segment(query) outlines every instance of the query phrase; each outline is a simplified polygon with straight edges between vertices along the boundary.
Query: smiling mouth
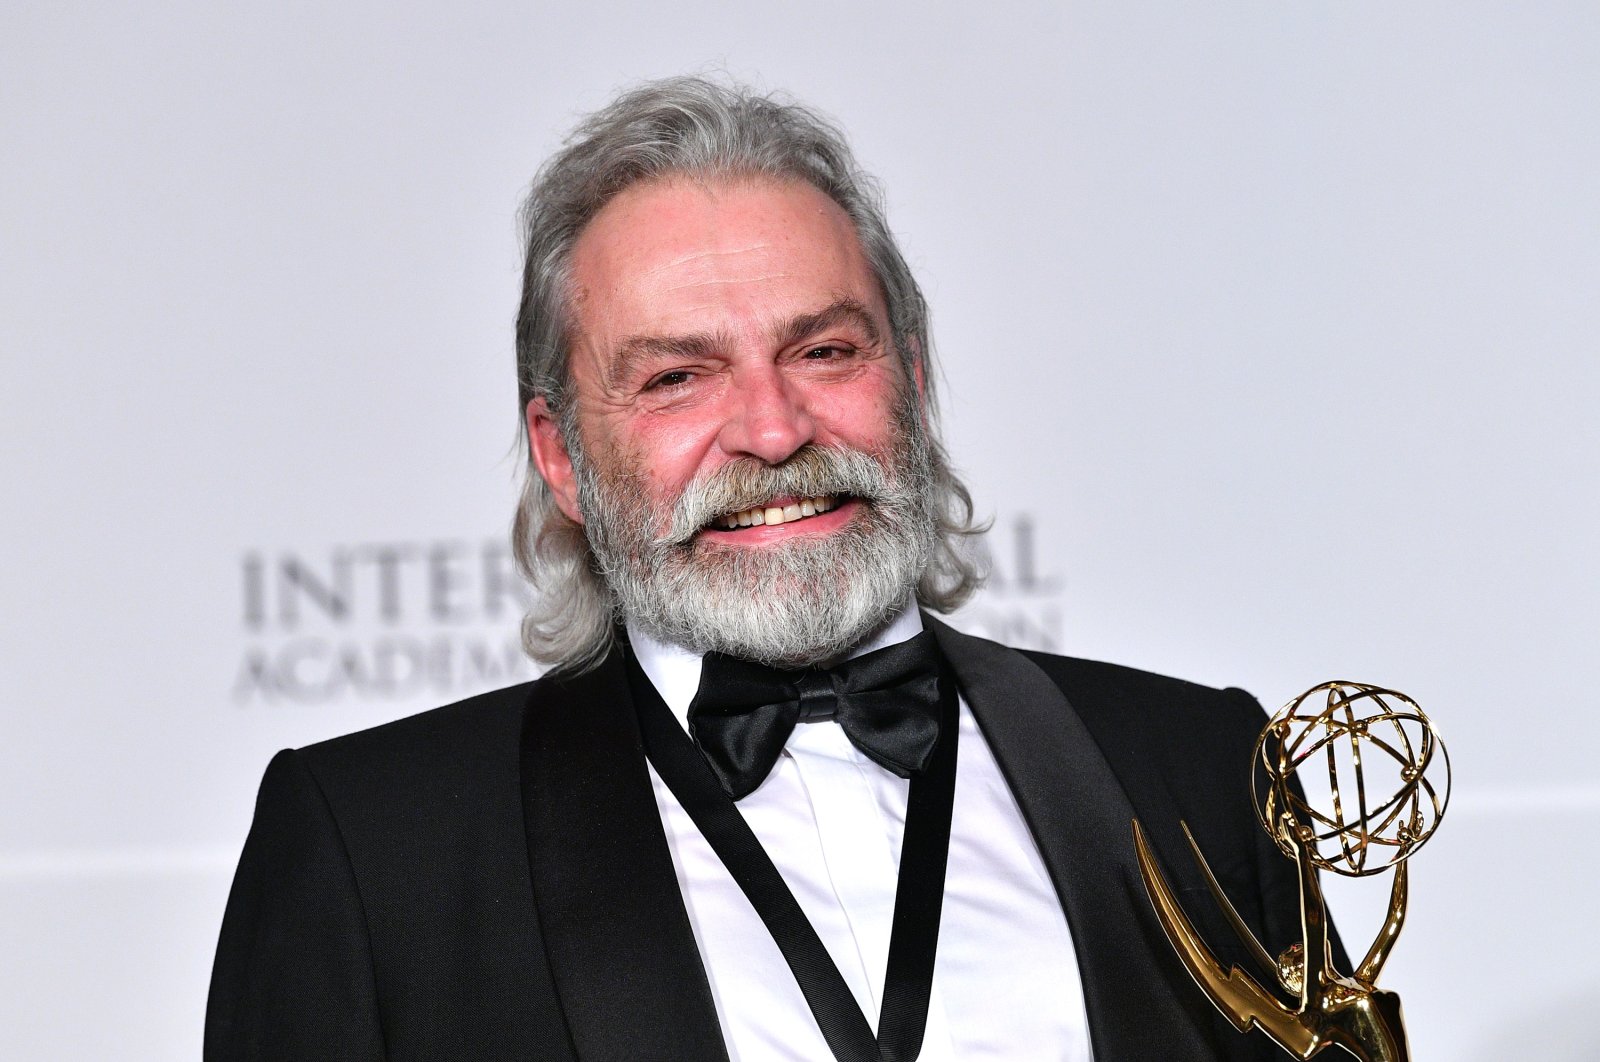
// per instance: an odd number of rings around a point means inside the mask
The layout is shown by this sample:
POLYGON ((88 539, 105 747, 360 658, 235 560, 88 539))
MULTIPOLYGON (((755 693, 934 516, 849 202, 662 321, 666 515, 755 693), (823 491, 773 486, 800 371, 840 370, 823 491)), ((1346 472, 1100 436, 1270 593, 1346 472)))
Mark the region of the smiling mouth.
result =
POLYGON ((796 499, 774 499, 774 504, 755 507, 718 517, 708 527, 718 530, 730 530, 758 526, 767 526, 798 522, 837 508, 840 500, 834 494, 796 499))

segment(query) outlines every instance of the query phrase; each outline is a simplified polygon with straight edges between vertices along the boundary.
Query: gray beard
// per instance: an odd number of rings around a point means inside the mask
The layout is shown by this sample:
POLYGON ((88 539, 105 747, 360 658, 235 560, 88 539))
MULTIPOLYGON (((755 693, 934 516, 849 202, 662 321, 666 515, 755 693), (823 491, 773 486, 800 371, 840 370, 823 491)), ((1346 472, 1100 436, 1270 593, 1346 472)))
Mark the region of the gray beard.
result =
POLYGON ((637 467, 600 471, 571 444, 585 532, 597 567, 610 590, 621 616, 655 638, 701 653, 715 651, 775 666, 800 667, 839 658, 876 632, 906 607, 937 546, 937 530, 932 504, 930 449, 919 419, 913 411, 901 410, 893 449, 882 460, 857 450, 805 446, 780 465, 735 461, 685 488, 675 504, 668 529, 655 534, 659 522, 637 467), (852 498, 860 503, 847 525, 833 532, 752 549, 709 543, 698 534, 715 519, 783 496, 852 498))

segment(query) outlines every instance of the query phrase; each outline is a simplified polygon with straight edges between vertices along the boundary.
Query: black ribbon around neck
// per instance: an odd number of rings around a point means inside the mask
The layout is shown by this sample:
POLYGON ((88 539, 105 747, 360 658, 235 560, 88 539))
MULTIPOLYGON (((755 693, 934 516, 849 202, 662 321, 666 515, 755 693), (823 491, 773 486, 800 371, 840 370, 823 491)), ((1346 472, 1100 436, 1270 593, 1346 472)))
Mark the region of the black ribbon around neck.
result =
POLYGON ((920 1053, 925 1031, 940 926, 954 796, 959 723, 956 684, 946 662, 939 663, 939 735, 927 768, 911 777, 877 1038, 827 950, 782 877, 703 756, 643 672, 630 648, 628 670, 645 750, 651 764, 702 833, 761 918, 787 962, 837 1062, 914 1062, 920 1053))

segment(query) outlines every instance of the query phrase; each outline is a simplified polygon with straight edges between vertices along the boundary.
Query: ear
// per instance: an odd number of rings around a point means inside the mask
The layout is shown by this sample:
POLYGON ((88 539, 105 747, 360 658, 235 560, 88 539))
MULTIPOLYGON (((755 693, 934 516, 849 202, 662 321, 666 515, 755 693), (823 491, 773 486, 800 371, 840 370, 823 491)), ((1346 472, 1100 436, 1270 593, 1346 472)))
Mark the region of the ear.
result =
POLYGON ((919 344, 913 344, 914 348, 910 360, 912 372, 912 382, 915 388, 918 409, 925 429, 930 429, 928 402, 928 393, 926 385, 925 368, 925 363, 919 344))
POLYGON ((577 489, 572 463, 558 421, 542 395, 531 400, 526 407, 526 422, 531 460, 541 477, 550 489, 558 507, 573 522, 581 525, 583 521, 577 502, 577 489))

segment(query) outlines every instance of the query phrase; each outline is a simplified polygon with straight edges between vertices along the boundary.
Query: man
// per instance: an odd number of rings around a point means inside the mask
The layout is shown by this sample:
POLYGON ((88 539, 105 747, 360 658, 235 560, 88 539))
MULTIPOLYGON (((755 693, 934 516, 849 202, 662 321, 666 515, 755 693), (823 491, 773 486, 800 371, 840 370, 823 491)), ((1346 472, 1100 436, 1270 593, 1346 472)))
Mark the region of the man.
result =
MULTIPOLYGON (((919 609, 952 610, 976 588, 970 502, 936 439, 926 308, 869 188, 839 134, 806 110, 692 78, 636 89, 588 120, 538 177, 526 208, 527 256, 518 337, 520 391, 532 460, 514 532, 519 557, 542 595, 523 625, 528 650, 554 667, 543 680, 277 757, 268 769, 222 931, 205 1036, 208 1059, 1251 1059, 1272 1057, 1264 1037, 1242 1037, 1212 1012, 1163 939, 1134 865, 1130 820, 1141 817, 1179 892, 1205 891, 1177 829, 1187 819, 1245 920, 1274 949, 1296 938, 1298 883, 1254 821, 1241 771, 1262 717, 1251 698, 1105 665, 1017 652, 954 632, 919 609)), ((1235 939, 1208 901, 1190 905, 1216 945, 1235 939)))

